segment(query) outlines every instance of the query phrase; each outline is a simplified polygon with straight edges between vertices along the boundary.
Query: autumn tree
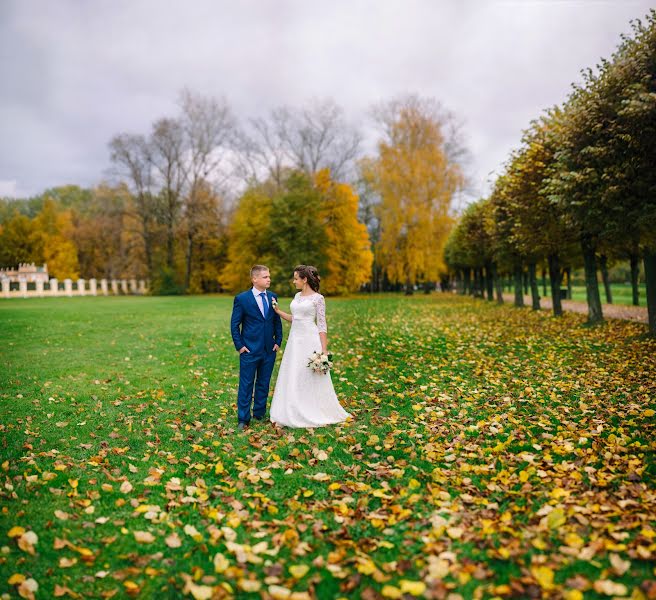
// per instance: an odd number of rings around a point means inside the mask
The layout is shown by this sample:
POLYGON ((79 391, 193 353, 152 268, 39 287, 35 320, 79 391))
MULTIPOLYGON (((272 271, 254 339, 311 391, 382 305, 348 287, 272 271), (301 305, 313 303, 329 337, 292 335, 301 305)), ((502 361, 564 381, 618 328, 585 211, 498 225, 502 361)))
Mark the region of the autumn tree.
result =
POLYGON ((57 203, 51 198, 46 198, 42 209, 34 220, 35 235, 37 240, 37 250, 39 261, 47 264, 49 274, 59 279, 64 279, 68 278, 75 279, 79 278, 79 266, 76 247, 73 241, 73 227, 70 210, 59 210, 57 203))
POLYGON ((14 209, 14 214, 0 225, 0 267, 16 267, 19 263, 32 262, 41 262, 41 245, 33 221, 27 216, 14 209))
POLYGON ((250 268, 255 264, 269 264, 272 260, 270 233, 271 199, 269 194, 264 186, 256 186, 248 189, 238 200, 232 213, 227 235, 227 254, 224 266, 219 275, 219 281, 226 290, 233 292, 248 288, 250 282, 250 268))
POLYGON ((350 185, 332 180, 329 171, 325 169, 316 174, 315 182, 320 198, 319 218, 325 229, 326 243, 325 251, 326 271, 321 288, 328 294, 342 294, 356 291, 371 278, 371 269, 373 258, 367 229, 358 219, 358 197, 350 185))
POLYGON ((449 159, 443 128, 449 117, 442 115, 432 103, 413 97, 379 106, 375 113, 384 131, 384 136, 378 145, 378 156, 361 161, 362 175, 381 198, 378 207, 381 235, 376 251, 390 281, 404 284, 409 294, 416 283, 436 280, 443 266, 443 248, 453 221, 451 210, 452 199, 464 182, 460 167, 449 159))
POLYGON ((292 171, 285 180, 283 189, 276 192, 272 198, 268 235, 270 242, 269 246, 272 259, 270 264, 272 279, 281 291, 289 288, 293 267, 298 264, 314 265, 321 273, 325 273, 327 265, 327 250, 328 239, 326 228, 322 220, 322 198, 312 179, 300 171, 292 171))
POLYGON ((228 231, 227 262, 220 276, 221 284, 230 291, 236 291, 249 285, 249 268, 259 262, 270 267, 272 283, 280 293, 287 293, 295 264, 311 264, 317 267, 323 278, 322 290, 329 294, 341 294, 356 290, 369 279, 372 257, 366 228, 358 220, 358 199, 351 186, 332 180, 327 170, 321 171, 312 179, 303 171, 286 171, 281 187, 276 180, 249 188, 238 200, 228 231))

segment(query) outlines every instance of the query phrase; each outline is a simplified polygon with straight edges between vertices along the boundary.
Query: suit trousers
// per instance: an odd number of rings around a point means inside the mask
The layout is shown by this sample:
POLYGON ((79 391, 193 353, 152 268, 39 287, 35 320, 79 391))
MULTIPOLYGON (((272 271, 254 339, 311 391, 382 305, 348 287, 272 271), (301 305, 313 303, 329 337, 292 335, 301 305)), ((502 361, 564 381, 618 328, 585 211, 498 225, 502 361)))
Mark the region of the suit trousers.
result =
POLYGON ((253 410, 253 417, 260 418, 265 417, 266 403, 268 396, 271 376, 275 364, 276 352, 253 353, 245 352, 239 355, 240 367, 238 398, 238 422, 249 423, 251 419, 251 402, 253 410))

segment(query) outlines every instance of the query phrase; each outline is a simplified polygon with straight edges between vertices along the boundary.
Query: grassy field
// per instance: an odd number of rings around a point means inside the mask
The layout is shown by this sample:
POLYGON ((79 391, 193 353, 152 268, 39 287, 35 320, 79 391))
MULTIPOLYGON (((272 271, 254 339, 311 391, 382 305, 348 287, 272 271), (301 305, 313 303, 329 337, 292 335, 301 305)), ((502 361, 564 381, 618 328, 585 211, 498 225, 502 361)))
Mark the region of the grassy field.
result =
MULTIPOLYGON (((624 305, 632 305, 632 289, 630 284, 611 284, 611 289, 613 304, 624 305)), ((586 292, 585 285, 576 286, 572 285, 572 299, 584 302, 586 301, 586 292)), ((641 306, 646 306, 646 289, 644 284, 639 285, 639 300, 641 306)), ((602 303, 606 303, 606 296, 603 284, 600 284, 600 294, 602 303)))
POLYGON ((593 328, 583 326, 584 316, 568 313, 563 318, 449 295, 328 299, 329 339, 337 363, 332 377, 342 404, 355 417, 339 427, 284 431, 259 422, 245 434, 235 433, 238 362, 227 330, 232 301, 229 297, 32 299, 0 301, 2 336, 0 371, 0 591, 28 598, 37 583, 36 597, 351 598, 540 598, 653 597, 656 592, 656 464, 656 341, 645 336, 646 325, 615 321, 593 328))
MULTIPOLYGON (((622 305, 632 305, 632 289, 630 284, 623 284, 611 283, 611 289, 613 304, 622 305)), ((572 285, 572 300, 583 302, 587 302, 585 285, 572 285)), ((639 298, 640 306, 646 306, 646 289, 645 284, 639 284, 639 298)), ((543 294, 544 290, 540 278, 538 281, 539 294, 543 297, 550 298, 551 294, 549 280, 547 280, 547 293, 543 294)), ((606 304, 606 297, 604 287, 600 281, 599 287, 602 304, 606 304)), ((505 287, 505 291, 512 292, 512 288, 505 287)))

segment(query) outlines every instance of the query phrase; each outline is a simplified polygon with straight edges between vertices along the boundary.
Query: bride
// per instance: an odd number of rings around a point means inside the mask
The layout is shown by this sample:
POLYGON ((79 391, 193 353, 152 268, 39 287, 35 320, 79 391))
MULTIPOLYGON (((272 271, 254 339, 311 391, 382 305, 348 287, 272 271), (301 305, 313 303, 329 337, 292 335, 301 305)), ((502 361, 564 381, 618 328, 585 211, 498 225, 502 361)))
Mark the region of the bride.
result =
POLYGON ((317 351, 327 354, 327 328, 325 314, 325 298, 318 293, 320 278, 317 271, 313 266, 299 265, 294 270, 294 285, 299 291, 290 304, 291 314, 283 312, 276 304, 273 308, 281 318, 292 323, 276 382, 270 410, 270 420, 277 425, 300 428, 309 428, 342 422, 351 415, 344 410, 337 399, 329 372, 324 374, 315 372, 307 365, 312 354, 317 351))

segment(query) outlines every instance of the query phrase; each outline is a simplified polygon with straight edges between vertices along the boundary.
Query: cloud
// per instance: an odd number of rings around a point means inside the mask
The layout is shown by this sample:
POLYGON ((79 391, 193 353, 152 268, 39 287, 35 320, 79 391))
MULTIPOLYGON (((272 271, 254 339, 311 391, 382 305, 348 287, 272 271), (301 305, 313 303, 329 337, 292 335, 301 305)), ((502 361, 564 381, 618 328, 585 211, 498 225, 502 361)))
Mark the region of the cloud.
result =
POLYGON ((333 96, 351 118, 364 123, 371 104, 405 92, 435 97, 462 119, 473 156, 472 172, 477 195, 489 190, 488 173, 497 171, 531 119, 549 106, 563 101, 582 68, 593 66, 601 57, 610 55, 631 20, 648 12, 650 1, 521 1, 339 0, 329 3, 286 0, 271 2, 125 0, 82 3, 72 0, 5 0, 0 7, 0 179, 17 182, 13 189, 35 194, 50 186, 71 183, 93 185, 102 179, 109 164, 107 143, 114 134, 125 131, 146 132, 156 118, 175 113, 178 94, 183 87, 208 95, 225 96, 242 120, 282 104, 298 105, 313 97, 333 96))

